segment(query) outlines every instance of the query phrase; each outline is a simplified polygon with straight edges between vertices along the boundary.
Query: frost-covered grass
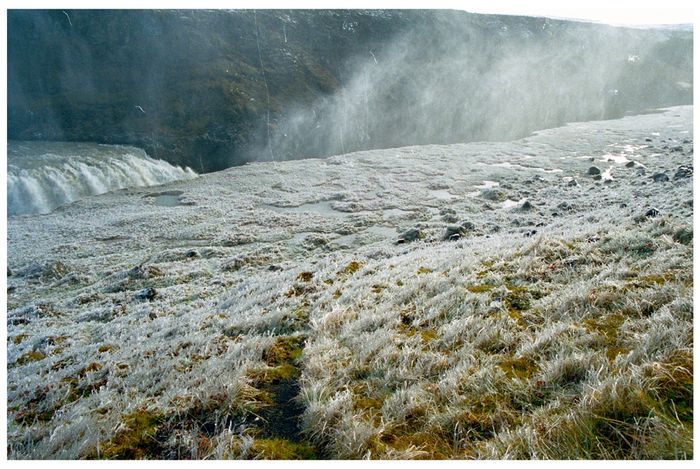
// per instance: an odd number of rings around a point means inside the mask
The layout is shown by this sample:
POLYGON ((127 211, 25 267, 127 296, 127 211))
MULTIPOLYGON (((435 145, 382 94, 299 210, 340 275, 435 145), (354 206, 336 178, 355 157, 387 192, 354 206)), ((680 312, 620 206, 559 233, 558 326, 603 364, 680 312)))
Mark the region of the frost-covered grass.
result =
POLYGON ((607 122, 576 124, 511 143, 417 147, 361 153, 322 160, 251 165, 173 185, 191 205, 167 207, 153 205, 153 190, 128 191, 85 200, 45 216, 11 218, 8 222, 9 291, 8 296, 8 448, 10 458, 196 458, 200 459, 425 458, 692 458, 693 375, 692 178, 653 183, 650 175, 692 163, 691 109, 676 108, 666 113, 607 122), (641 142, 628 159, 644 162, 647 171, 616 165, 608 184, 585 175, 593 160, 628 142, 641 142), (421 232, 413 241, 396 242, 409 227, 421 232), (506 199, 530 201, 530 206, 503 207, 506 199), (492 166, 506 157, 519 167, 492 166), (483 181, 498 181, 474 195, 483 181), (445 240, 445 233, 459 233, 457 241, 445 240))
POLYGON ((352 278, 333 286, 344 292, 335 301, 331 292, 321 295, 312 308, 310 339, 305 347, 301 394, 305 403, 304 428, 312 440, 340 458, 684 458, 692 455, 692 248, 671 238, 681 228, 664 219, 635 225, 587 227, 565 237, 545 235, 526 242, 498 239, 420 252, 394 259, 389 267, 370 262, 352 278), (641 255, 627 249, 634 242, 650 243, 649 252, 641 255), (381 282, 388 287, 372 294, 372 286, 381 282))

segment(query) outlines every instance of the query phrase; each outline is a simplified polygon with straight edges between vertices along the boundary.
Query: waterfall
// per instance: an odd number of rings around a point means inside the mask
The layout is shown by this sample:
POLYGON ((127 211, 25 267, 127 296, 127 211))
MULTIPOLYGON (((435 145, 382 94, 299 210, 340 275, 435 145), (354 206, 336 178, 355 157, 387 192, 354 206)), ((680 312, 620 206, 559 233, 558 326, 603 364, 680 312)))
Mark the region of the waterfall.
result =
POLYGON ((148 156, 143 150, 128 146, 62 142, 8 142, 7 200, 8 206, 8 216, 50 212, 56 208, 82 198, 124 188, 152 186, 174 181, 196 178, 197 174, 188 167, 183 168, 148 156))

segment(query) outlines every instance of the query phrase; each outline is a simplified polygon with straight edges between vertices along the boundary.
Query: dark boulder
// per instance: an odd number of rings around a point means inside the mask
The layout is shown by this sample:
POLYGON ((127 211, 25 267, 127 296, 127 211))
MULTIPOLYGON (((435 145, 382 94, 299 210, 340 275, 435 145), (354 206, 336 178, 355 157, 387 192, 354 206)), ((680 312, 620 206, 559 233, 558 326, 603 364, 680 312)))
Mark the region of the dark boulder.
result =
POLYGON ((691 178, 693 175, 693 165, 683 165, 679 166, 673 178, 675 180, 685 178, 691 178))
POLYGON ((469 232, 474 230, 475 226, 472 222, 468 221, 464 221, 458 225, 451 225, 447 226, 445 232, 443 236, 443 240, 448 240, 453 241, 458 239, 464 236, 469 232))
POLYGON ((154 288, 150 287, 139 291, 136 293, 135 297, 137 300, 146 301, 151 301, 157 297, 158 295, 157 291, 154 288))

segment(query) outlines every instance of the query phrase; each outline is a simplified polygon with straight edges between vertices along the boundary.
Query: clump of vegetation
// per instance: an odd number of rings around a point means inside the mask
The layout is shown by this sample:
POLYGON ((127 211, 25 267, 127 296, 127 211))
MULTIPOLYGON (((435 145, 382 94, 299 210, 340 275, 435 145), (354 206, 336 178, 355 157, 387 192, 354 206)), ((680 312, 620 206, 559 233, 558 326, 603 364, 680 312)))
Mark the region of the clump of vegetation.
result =
POLYGON ((354 260, 349 263, 342 269, 337 273, 340 275, 352 275, 356 273, 363 265, 364 264, 360 262, 354 260))
POLYGON ((166 419, 162 413, 150 411, 144 408, 140 408, 122 417, 122 429, 118 431, 114 437, 98 448, 96 456, 105 459, 136 459, 157 458, 162 450, 162 446, 156 438, 156 433, 166 419))
POLYGON ((23 355, 18 358, 15 363, 16 365, 21 366, 33 362, 39 361, 45 359, 46 355, 38 351, 29 351, 23 355))
POLYGON ((269 439, 262 438, 255 439, 249 453, 251 459, 289 460, 316 460, 317 456, 314 449, 310 446, 304 443, 299 443, 279 438, 269 439))

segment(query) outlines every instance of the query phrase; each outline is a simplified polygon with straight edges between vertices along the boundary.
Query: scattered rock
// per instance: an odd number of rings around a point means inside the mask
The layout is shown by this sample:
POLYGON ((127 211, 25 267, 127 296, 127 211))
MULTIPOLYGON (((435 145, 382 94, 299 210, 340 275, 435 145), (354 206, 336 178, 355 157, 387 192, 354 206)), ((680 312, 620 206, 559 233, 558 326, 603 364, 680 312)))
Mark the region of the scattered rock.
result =
POLYGON ((600 169, 594 166, 592 166, 587 170, 587 174, 593 176, 598 175, 602 174, 601 173, 600 169))
POLYGON ((284 269, 280 266, 276 265, 271 265, 268 267, 268 271, 281 271, 284 269))
POLYGON ((468 221, 463 221, 458 225, 449 225, 446 230, 442 240, 456 240, 464 236, 469 232, 475 230, 476 226, 472 222, 468 221))
POLYGON ((681 152, 683 151, 683 147, 681 146, 675 146, 671 148, 671 151, 676 152, 681 152))
POLYGON ((634 161, 630 161, 625 164, 625 167, 630 168, 634 167, 636 165, 634 161))
POLYGON ((570 187, 574 187, 579 186, 578 182, 574 179, 572 179, 568 181, 567 186, 570 187))
POLYGON ((645 138, 645 142, 651 142, 654 141, 650 138, 645 138))
POLYGON ((628 205, 625 203, 620 203, 619 208, 627 208, 628 205))
POLYGON ((486 189, 481 192, 481 196, 487 200, 496 201, 504 201, 506 198, 505 194, 501 191, 497 189, 486 189))
POLYGON ((668 176, 664 173, 657 173, 653 175, 652 178, 654 182, 668 182, 669 180, 668 176))
POLYGON ((593 181, 594 180, 597 180, 598 181, 602 179, 602 175, 598 174, 596 174, 592 176, 593 181))
POLYGON ((675 180, 683 178, 691 178, 693 175, 693 165, 683 165, 679 166, 673 178, 675 180))
POLYGON ((135 279, 146 279, 155 277, 160 276, 163 274, 162 270, 157 267, 153 266, 147 266, 139 265, 134 267, 126 272, 128 278, 135 279))
POLYGON ((568 202, 565 201, 560 203, 557 206, 557 208, 563 211, 572 211, 574 208, 574 206, 568 202))
POLYGON ((198 257, 200 256, 198 252, 196 250, 192 249, 187 251, 186 250, 185 257, 189 258, 193 258, 198 257))
POLYGON ((532 229, 534 230, 529 230, 524 233, 524 237, 530 237, 534 236, 537 232, 537 230, 532 229))
POLYGON ((408 242, 412 242, 424 238, 424 234, 420 228, 416 227, 410 229, 399 235, 397 242, 397 244, 400 244, 408 242))
POLYGON ((146 300, 151 301, 158 296, 157 292, 154 288, 150 287, 145 289, 141 290, 136 293, 135 298, 139 300, 146 300))
POLYGON ((527 199, 519 208, 520 211, 529 211, 533 209, 534 208, 532 204, 527 199))
POLYGON ((658 210, 654 208, 651 208, 645 212, 644 216, 648 218, 650 218, 657 217, 660 213, 658 210))

